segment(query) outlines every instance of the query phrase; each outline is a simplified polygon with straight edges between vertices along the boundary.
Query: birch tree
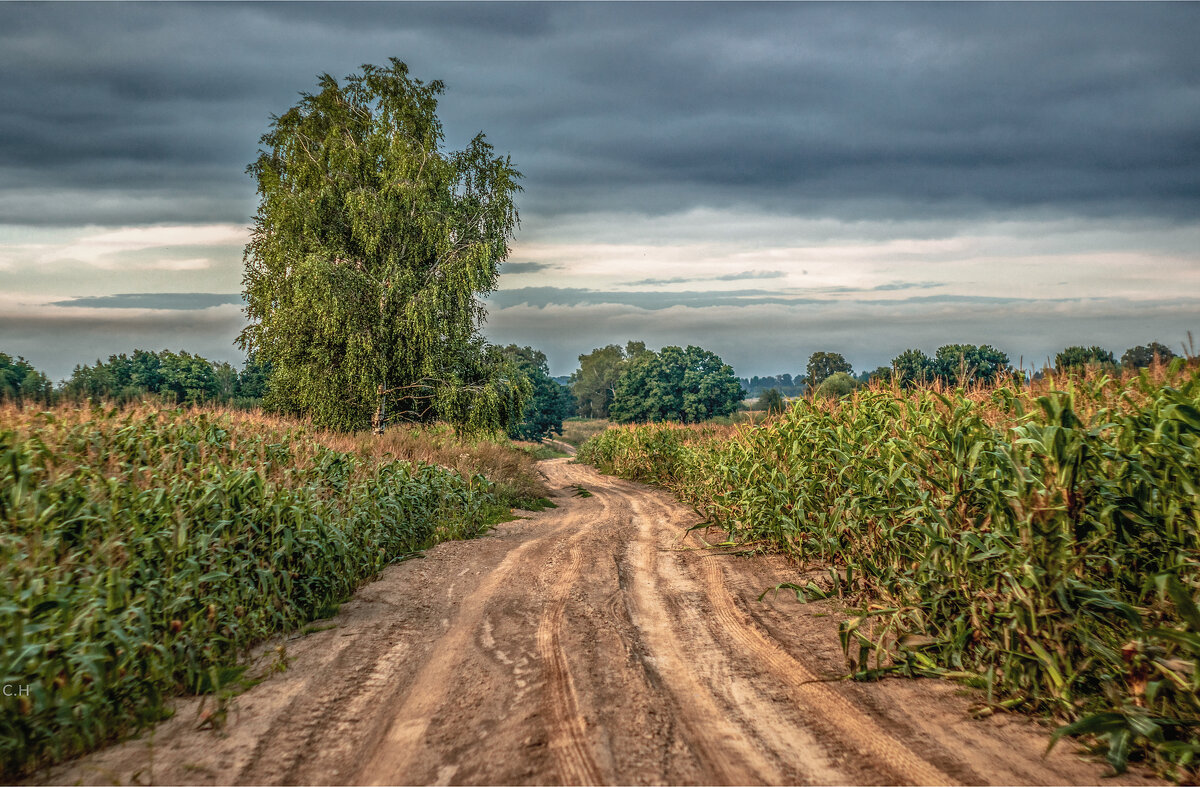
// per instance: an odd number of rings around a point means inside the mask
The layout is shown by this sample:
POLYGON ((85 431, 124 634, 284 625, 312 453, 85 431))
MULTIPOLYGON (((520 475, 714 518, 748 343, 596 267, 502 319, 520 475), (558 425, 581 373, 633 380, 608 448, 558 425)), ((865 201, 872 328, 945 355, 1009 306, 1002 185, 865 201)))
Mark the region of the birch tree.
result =
POLYGON ((242 347, 273 368, 266 403, 276 409, 309 416, 320 426, 349 430, 372 426, 378 433, 392 420, 446 420, 469 432, 501 429, 520 416, 531 384, 478 335, 484 311, 478 297, 493 290, 519 218, 514 200, 520 175, 507 156, 498 156, 481 132, 462 151, 445 151, 443 127, 436 113, 443 82, 415 80, 395 57, 386 68, 366 65, 340 83, 328 74, 320 76, 317 93, 302 93, 300 102, 272 121, 249 173, 256 179, 260 203, 245 254, 244 292, 250 324, 238 339, 242 347))

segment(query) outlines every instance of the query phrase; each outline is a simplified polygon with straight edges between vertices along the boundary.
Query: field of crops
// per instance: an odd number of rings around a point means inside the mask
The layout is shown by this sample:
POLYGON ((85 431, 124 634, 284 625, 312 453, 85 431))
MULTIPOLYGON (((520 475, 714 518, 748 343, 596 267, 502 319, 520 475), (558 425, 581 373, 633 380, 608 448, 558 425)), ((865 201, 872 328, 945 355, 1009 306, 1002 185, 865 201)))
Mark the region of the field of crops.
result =
POLYGON ((1118 771, 1132 758, 1144 758, 1170 777, 1193 779, 1200 746, 1200 615, 1195 600, 1200 584, 1200 371, 1178 360, 1171 368, 1122 380, 1095 375, 1049 379, 1034 389, 1007 386, 973 392, 903 391, 876 388, 836 402, 797 402, 789 412, 757 427, 647 425, 610 429, 586 443, 578 456, 608 473, 667 486, 747 545, 787 552, 805 569, 827 569, 829 582, 799 582, 791 589, 810 598, 836 593, 862 609, 840 627, 850 668, 860 679, 896 674, 954 677, 987 691, 985 713, 1017 708, 1053 715, 1065 725, 1056 734, 1091 734, 1118 771))
POLYGON ((515 494, 538 492, 531 461, 520 452, 487 445, 463 445, 447 434, 424 439, 400 432, 360 445, 353 438, 319 433, 296 424, 242 413, 141 409, 119 411, 62 409, 46 412, 0 408, 0 662, 5 690, 0 698, 0 761, 7 776, 81 752, 163 717, 168 697, 184 692, 220 692, 242 684, 246 647, 275 634, 295 629, 335 608, 353 589, 388 564, 441 540, 474 536, 506 514, 515 494), (497 480, 402 458, 421 452, 495 470, 497 480))

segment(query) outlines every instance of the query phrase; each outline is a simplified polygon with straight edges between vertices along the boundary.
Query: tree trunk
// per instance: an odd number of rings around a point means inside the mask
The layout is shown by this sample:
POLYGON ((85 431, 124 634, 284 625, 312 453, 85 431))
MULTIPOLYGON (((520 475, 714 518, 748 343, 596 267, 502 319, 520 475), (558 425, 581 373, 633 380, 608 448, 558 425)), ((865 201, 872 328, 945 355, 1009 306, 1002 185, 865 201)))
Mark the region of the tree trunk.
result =
POLYGON ((373 434, 380 435, 384 434, 386 419, 386 396, 384 383, 380 383, 378 387, 378 403, 376 412, 373 418, 373 434))

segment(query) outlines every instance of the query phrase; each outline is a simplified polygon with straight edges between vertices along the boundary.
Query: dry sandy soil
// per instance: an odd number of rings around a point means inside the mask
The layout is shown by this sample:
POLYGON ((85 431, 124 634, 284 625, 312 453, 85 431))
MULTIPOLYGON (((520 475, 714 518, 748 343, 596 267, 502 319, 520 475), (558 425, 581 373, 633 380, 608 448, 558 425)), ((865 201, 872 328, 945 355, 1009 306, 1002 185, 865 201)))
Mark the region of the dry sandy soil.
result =
MULTIPOLYGON (((966 710, 979 698, 950 682, 893 680, 867 684, 835 680, 845 670, 836 630, 846 611, 833 601, 800 604, 791 593, 757 598, 765 588, 796 578, 781 558, 728 556, 705 548, 687 530, 699 517, 663 492, 605 476, 565 459, 541 463, 560 507, 502 525, 482 539, 441 544, 423 558, 393 566, 342 607, 329 629, 285 642, 289 666, 233 700, 222 729, 203 722, 199 700, 181 700, 175 717, 143 736, 38 775, 41 782, 200 784, 1097 784, 1106 766, 1083 760, 1067 742, 1043 758, 1049 730, 1019 715, 1001 714, 975 721, 966 710)), ((276 643, 259 651, 262 666, 277 660, 276 643)), ((1112 783, 1152 783, 1128 774, 1112 783)))

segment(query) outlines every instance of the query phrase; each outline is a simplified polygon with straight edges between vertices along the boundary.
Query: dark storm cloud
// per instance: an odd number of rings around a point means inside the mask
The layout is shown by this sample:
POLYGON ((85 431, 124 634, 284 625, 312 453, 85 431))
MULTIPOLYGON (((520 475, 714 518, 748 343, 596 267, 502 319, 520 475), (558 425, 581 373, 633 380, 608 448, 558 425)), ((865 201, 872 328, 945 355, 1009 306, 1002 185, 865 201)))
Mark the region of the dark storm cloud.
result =
POLYGON ((50 306, 117 309, 195 310, 205 309, 230 304, 243 304, 241 294, 201 293, 127 293, 102 296, 87 296, 52 302, 50 306))
POLYGON ((594 210, 669 213, 705 205, 853 219, 986 214, 1037 209, 1092 215, 1195 216, 1200 201, 1200 4, 798 4, 37 4, 0 4, 0 184, 0 222, 54 224, 174 221, 194 209, 198 220, 246 221, 255 203, 252 183, 243 172, 272 113, 282 112, 325 71, 340 77, 364 62, 383 63, 392 54, 407 61, 416 76, 448 82, 441 112, 451 146, 460 146, 479 129, 526 174, 522 208, 526 218, 594 210))

